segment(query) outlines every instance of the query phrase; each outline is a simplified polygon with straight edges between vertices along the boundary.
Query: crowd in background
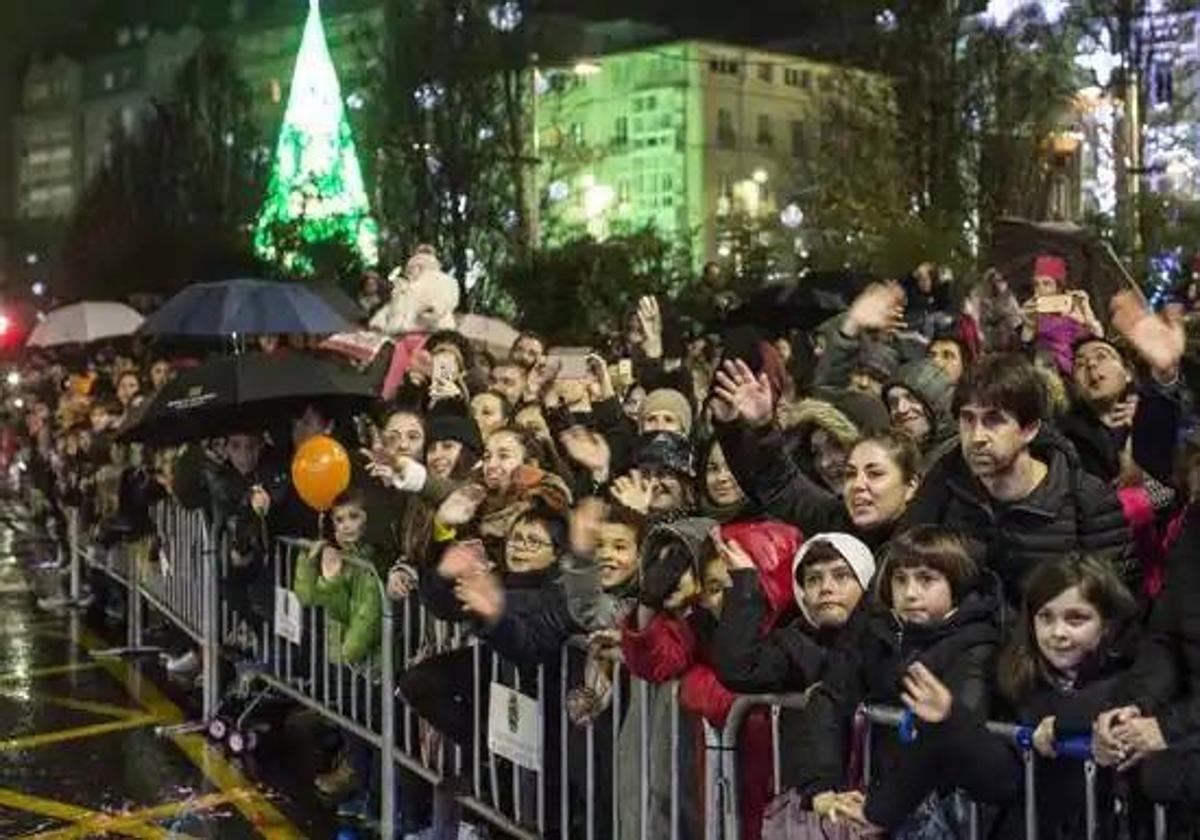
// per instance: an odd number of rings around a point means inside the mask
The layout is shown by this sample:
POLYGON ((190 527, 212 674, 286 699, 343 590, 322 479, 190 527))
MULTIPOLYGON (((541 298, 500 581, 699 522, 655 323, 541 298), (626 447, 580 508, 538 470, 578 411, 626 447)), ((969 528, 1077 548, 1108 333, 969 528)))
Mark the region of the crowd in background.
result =
MULTIPOLYGON (((949 836, 954 789, 985 806, 987 833, 1023 837, 1024 779, 1020 750, 984 726, 991 719, 1035 727, 1040 837, 1083 837, 1085 787, 1079 764, 1056 760, 1056 744, 1074 736, 1092 739, 1105 836, 1149 834, 1149 802, 1172 805, 1172 831, 1185 832, 1200 803, 1200 456, 1178 306, 1152 313, 1132 291, 1103 302, 1068 286, 1069 265, 1045 254, 1027 279, 990 272, 955 301, 935 266, 923 265, 904 281, 870 284, 841 313, 809 332, 743 326, 684 335, 669 300, 640 299, 615 344, 567 356, 526 332, 501 357, 449 329, 421 333, 390 393, 363 416, 317 401, 271 424, 167 449, 117 444, 115 434, 188 360, 109 350, 75 358, 31 357, 21 367, 19 422, 9 425, 3 449, 21 458, 58 534, 66 508, 77 508, 97 541, 133 541, 153 533, 150 505, 164 497, 201 511, 231 537, 233 563, 222 592, 248 616, 269 612, 268 545, 279 534, 313 540, 290 582, 301 603, 323 607, 342 632, 326 636, 331 660, 363 663, 379 649, 382 608, 369 563, 393 599, 417 598, 433 616, 467 625, 482 644, 519 669, 541 665, 554 686, 567 639, 587 638, 586 660, 565 699, 572 722, 600 721, 613 704, 615 663, 652 684, 679 680, 682 707, 719 728, 738 694, 808 692, 805 710, 785 715, 781 747, 785 786, 823 818, 906 837, 949 836), (335 437, 353 456, 352 484, 322 519, 300 501, 288 473, 294 450, 318 434, 335 437), (890 729, 875 729, 871 783, 864 785, 858 707, 867 702, 907 708, 921 737, 905 746, 890 729)), ((399 693, 445 740, 469 747, 482 720, 472 689, 472 652, 461 648, 433 653, 398 674, 399 693)), ((739 750, 743 837, 759 837, 770 798, 770 717, 760 709, 746 721, 739 750)), ((314 784, 333 803, 360 801, 372 786, 369 748, 344 742, 314 784)), ((636 837, 640 819, 651 819, 650 836, 668 837, 661 789, 641 814, 635 764, 606 785, 619 813, 607 836, 636 837)), ((704 791, 685 784, 683 837, 702 837, 704 791)), ((404 823, 415 831, 426 818, 420 781, 404 778, 404 823)), ((597 739, 597 749, 636 749, 639 732, 627 703, 616 738, 597 739)), ((263 337, 261 353, 322 354, 310 338, 263 337)), ((685 736, 683 766, 701 778, 705 750, 685 736)), ((543 748, 552 769, 563 751, 554 726, 543 748)), ((255 625, 246 621, 229 645, 253 647, 255 625)), ((182 647, 172 670, 194 668, 196 655, 182 647)))

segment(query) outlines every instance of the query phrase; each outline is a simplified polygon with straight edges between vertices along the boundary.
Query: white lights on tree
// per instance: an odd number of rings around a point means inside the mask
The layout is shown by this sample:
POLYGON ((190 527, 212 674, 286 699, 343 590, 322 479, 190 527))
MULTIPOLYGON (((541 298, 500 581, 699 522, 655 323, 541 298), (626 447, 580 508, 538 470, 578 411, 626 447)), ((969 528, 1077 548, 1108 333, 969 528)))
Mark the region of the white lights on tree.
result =
POLYGON ((514 0, 507 0, 491 7, 488 12, 488 19, 492 26, 501 32, 510 32, 516 29, 523 22, 523 14, 520 4, 514 0))
POLYGON ((804 213, 797 203, 792 202, 786 205, 780 212, 780 223, 785 227, 791 229, 796 229, 802 226, 804 221, 804 213))
POLYGON ((290 93, 278 140, 267 194, 257 220, 254 245, 260 255, 295 269, 312 270, 305 257, 294 249, 293 235, 288 229, 296 225, 303 243, 341 241, 355 249, 366 266, 378 263, 378 227, 371 216, 367 193, 333 60, 326 41, 317 0, 312 0, 296 60, 290 93))
POLYGON ((990 0, 985 14, 996 26, 1004 27, 1017 12, 1031 8, 1039 8, 1046 22, 1053 23, 1058 21, 1067 7, 1067 0, 990 0))
POLYGON ((444 97, 445 93, 444 89, 439 83, 433 82, 428 82, 419 86, 414 92, 414 97, 418 105, 425 110, 431 110, 439 105, 444 97))

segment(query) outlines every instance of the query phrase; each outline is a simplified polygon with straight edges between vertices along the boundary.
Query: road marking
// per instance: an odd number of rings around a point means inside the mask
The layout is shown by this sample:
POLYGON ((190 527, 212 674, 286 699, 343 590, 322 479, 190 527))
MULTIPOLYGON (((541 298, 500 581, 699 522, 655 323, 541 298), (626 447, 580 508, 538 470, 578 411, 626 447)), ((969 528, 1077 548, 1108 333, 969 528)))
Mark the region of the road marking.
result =
POLYGON ((135 718, 145 714, 142 710, 92 701, 80 700, 69 697, 19 689, 0 688, 0 698, 23 702, 35 699, 45 703, 65 708, 123 720, 135 718))
MULTIPOLYGON (((254 792, 233 799, 233 803, 259 834, 268 840, 304 840, 305 836, 287 818, 256 790, 249 780, 201 735, 190 734, 173 736, 171 740, 205 776, 211 782, 223 792, 238 790, 254 792)), ((130 696, 152 715, 165 724, 182 723, 185 719, 182 710, 163 695, 156 685, 128 663, 119 659, 103 659, 98 664, 126 689, 130 696)), ((82 629, 79 641, 87 651, 104 648, 104 642, 88 629, 82 629)))
POLYGON ((97 669, 101 667, 99 662, 89 661, 31 669, 24 671, 17 671, 0 674, 0 686, 16 682, 23 682, 40 678, 97 669))
POLYGON ((152 835, 141 834, 133 835, 186 840, 190 835, 152 825, 153 823, 174 818, 182 814, 198 813, 212 810, 221 806, 233 803, 249 794, 243 789, 209 794, 120 814, 109 814, 94 812, 82 819, 76 820, 74 825, 26 836, 21 840, 75 840, 92 837, 108 832, 129 833, 143 829, 151 831, 152 835))
POLYGON ((51 744, 94 737, 120 731, 138 728, 158 723, 161 719, 152 714, 142 714, 123 720, 100 724, 96 724, 49 732, 0 740, 0 753, 38 748, 51 744))
MULTIPOLYGON (((83 821, 106 817, 103 813, 73 805, 0 788, 0 805, 30 813, 76 823, 83 821)), ((162 838, 165 834, 158 828, 135 823, 121 827, 112 827, 112 831, 131 837, 140 838, 162 838)))

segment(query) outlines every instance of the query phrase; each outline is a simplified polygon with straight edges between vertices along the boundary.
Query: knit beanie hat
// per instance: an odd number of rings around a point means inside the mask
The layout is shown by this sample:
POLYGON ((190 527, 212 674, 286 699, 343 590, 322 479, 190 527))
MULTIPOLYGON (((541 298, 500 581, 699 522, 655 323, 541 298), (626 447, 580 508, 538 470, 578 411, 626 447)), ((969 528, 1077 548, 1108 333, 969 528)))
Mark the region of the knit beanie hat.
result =
POLYGON ((668 388, 663 388, 652 391, 648 394, 643 402, 639 419, 639 426, 643 423, 646 416, 651 413, 658 412, 670 412, 679 418, 681 426, 681 432, 685 437, 691 434, 693 418, 692 408, 685 396, 677 390, 668 388))
POLYGON ((876 569, 876 562, 870 548, 855 536, 841 532, 827 532, 818 534, 805 541, 798 550, 793 561, 793 583, 796 602, 805 618, 809 623, 815 626, 815 622, 804 604, 803 591, 799 574, 806 557, 814 546, 825 544, 833 548, 850 567, 864 592, 868 591, 876 569))
POLYGON ((1032 273, 1034 277, 1044 276, 1055 280, 1059 285, 1060 289, 1066 284, 1068 269, 1066 260, 1061 256, 1046 254, 1036 256, 1032 273))
POLYGON ((640 469, 659 469, 689 478, 696 476, 692 449, 688 440, 681 435, 667 432, 660 432, 642 438, 634 460, 634 466, 640 469))
POLYGON ((903 364, 895 375, 884 387, 882 395, 886 401, 891 390, 898 386, 906 389, 922 402, 925 408, 932 426, 934 439, 942 439, 949 433, 954 424, 952 408, 954 393, 954 386, 941 370, 926 359, 922 359, 903 364))
POLYGON ((432 412, 426 417, 427 439, 429 444, 441 440, 457 441, 466 449, 476 454, 482 453, 483 441, 477 425, 473 419, 461 414, 432 412))

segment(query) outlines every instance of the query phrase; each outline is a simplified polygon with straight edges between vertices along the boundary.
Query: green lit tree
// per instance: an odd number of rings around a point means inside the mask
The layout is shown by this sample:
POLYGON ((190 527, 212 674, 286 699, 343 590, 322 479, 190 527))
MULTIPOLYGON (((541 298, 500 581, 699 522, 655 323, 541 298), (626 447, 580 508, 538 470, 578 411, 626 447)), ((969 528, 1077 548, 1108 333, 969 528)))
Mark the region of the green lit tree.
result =
POLYGON ((317 0, 312 0, 297 58, 289 98, 277 144, 274 163, 265 200, 257 219, 254 245, 260 254, 290 270, 309 271, 315 268, 304 247, 321 243, 342 243, 354 249, 366 266, 378 263, 378 229, 370 211, 365 185, 335 68, 326 41, 317 0))

